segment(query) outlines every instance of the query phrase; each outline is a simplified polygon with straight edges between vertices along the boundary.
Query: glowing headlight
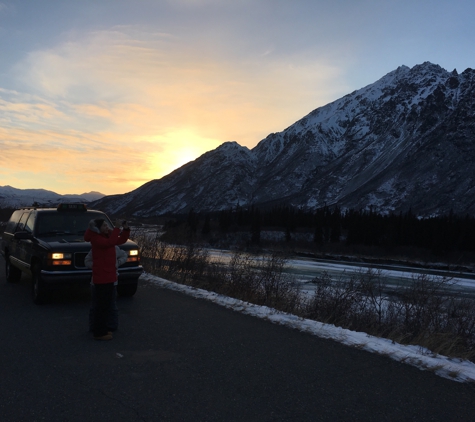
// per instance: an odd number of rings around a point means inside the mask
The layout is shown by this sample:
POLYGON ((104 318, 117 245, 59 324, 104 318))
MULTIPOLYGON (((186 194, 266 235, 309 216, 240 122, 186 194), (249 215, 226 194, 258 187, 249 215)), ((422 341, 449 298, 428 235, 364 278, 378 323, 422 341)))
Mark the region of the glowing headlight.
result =
POLYGON ((69 259, 71 258, 71 254, 69 253, 52 253, 51 256, 52 259, 55 260, 69 259))
POLYGON ((129 249, 128 254, 127 262, 138 262, 139 260, 139 251, 137 250, 130 250, 129 249))
POLYGON ((72 255, 71 253, 50 253, 49 256, 50 261, 50 265, 56 265, 54 266, 63 265, 69 265, 73 264, 71 259, 72 255))

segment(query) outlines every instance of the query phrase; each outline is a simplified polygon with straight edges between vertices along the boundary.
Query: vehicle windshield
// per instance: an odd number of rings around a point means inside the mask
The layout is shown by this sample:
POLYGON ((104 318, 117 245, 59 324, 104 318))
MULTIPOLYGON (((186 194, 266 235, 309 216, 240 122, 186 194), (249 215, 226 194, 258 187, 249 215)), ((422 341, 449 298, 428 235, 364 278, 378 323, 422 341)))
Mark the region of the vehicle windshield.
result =
POLYGON ((105 219, 112 228, 112 224, 108 218, 102 213, 84 212, 80 213, 74 212, 50 212, 46 213, 38 213, 37 222, 35 230, 36 237, 42 237, 64 235, 83 235, 88 228, 90 220, 97 218, 105 219))

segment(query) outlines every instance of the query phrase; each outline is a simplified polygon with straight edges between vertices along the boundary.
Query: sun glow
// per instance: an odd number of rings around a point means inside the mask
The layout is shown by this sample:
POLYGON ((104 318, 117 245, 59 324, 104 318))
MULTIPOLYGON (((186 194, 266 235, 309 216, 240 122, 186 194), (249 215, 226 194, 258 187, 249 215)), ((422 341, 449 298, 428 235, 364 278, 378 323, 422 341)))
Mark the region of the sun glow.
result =
POLYGON ((336 85, 328 82, 339 77, 338 69, 323 62, 308 59, 298 60, 296 55, 280 57, 269 55, 265 61, 254 55, 235 61, 219 49, 204 55, 203 45, 165 33, 157 33, 151 28, 131 25, 109 28, 71 36, 68 41, 32 51, 15 66, 15 78, 24 91, 0 87, 0 150, 3 154, 0 169, 0 185, 13 185, 18 188, 47 188, 61 194, 98 191, 108 195, 129 192, 150 181, 161 178, 227 141, 234 141, 251 148, 273 131, 285 128, 317 105, 319 95, 334 97, 327 87, 336 85), (52 155, 55 161, 54 167, 50 165, 52 155), (289 60, 300 64, 289 66, 289 60))
POLYGON ((159 146, 160 151, 150 153, 149 158, 149 173, 152 179, 160 178, 170 173, 176 169, 196 159, 203 154, 216 148, 223 143, 221 140, 206 138, 196 134, 191 130, 181 129, 164 135, 153 137, 149 142, 153 145, 159 146))

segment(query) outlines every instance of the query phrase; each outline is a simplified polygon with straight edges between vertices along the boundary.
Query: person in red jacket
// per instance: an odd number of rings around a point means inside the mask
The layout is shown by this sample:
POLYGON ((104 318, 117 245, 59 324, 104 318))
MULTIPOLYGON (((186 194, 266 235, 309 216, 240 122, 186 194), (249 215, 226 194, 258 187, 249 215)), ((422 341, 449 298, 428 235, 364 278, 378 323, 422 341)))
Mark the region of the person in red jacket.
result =
POLYGON ((95 219, 90 221, 89 226, 84 236, 85 241, 91 242, 92 250, 92 281, 94 284, 96 295, 95 311, 93 321, 93 331, 94 339, 99 340, 112 340, 112 333, 107 330, 107 325, 108 313, 114 297, 114 288, 117 281, 116 254, 115 246, 125 243, 129 237, 130 233, 130 229, 125 222, 124 224, 119 220, 116 221, 114 229, 111 230, 107 222, 103 219, 95 219), (123 231, 119 230, 122 225, 123 231))

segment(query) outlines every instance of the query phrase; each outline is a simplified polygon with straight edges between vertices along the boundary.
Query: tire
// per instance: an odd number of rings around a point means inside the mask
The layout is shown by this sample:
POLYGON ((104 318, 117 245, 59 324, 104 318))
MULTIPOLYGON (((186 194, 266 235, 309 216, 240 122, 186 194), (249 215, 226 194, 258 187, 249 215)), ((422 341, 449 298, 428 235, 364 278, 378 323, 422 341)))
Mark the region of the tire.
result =
POLYGON ((137 282, 136 282, 132 284, 118 285, 117 286, 117 292, 118 296, 123 297, 131 297, 136 293, 138 284, 137 282))
POLYGON ((32 285, 32 294, 33 302, 38 305, 46 303, 46 294, 45 290, 44 283, 41 278, 40 268, 36 266, 33 268, 32 285))
POLYGON ((9 257, 7 255, 5 265, 6 279, 8 282, 13 283, 18 282, 21 278, 22 273, 21 270, 11 264, 9 257))

